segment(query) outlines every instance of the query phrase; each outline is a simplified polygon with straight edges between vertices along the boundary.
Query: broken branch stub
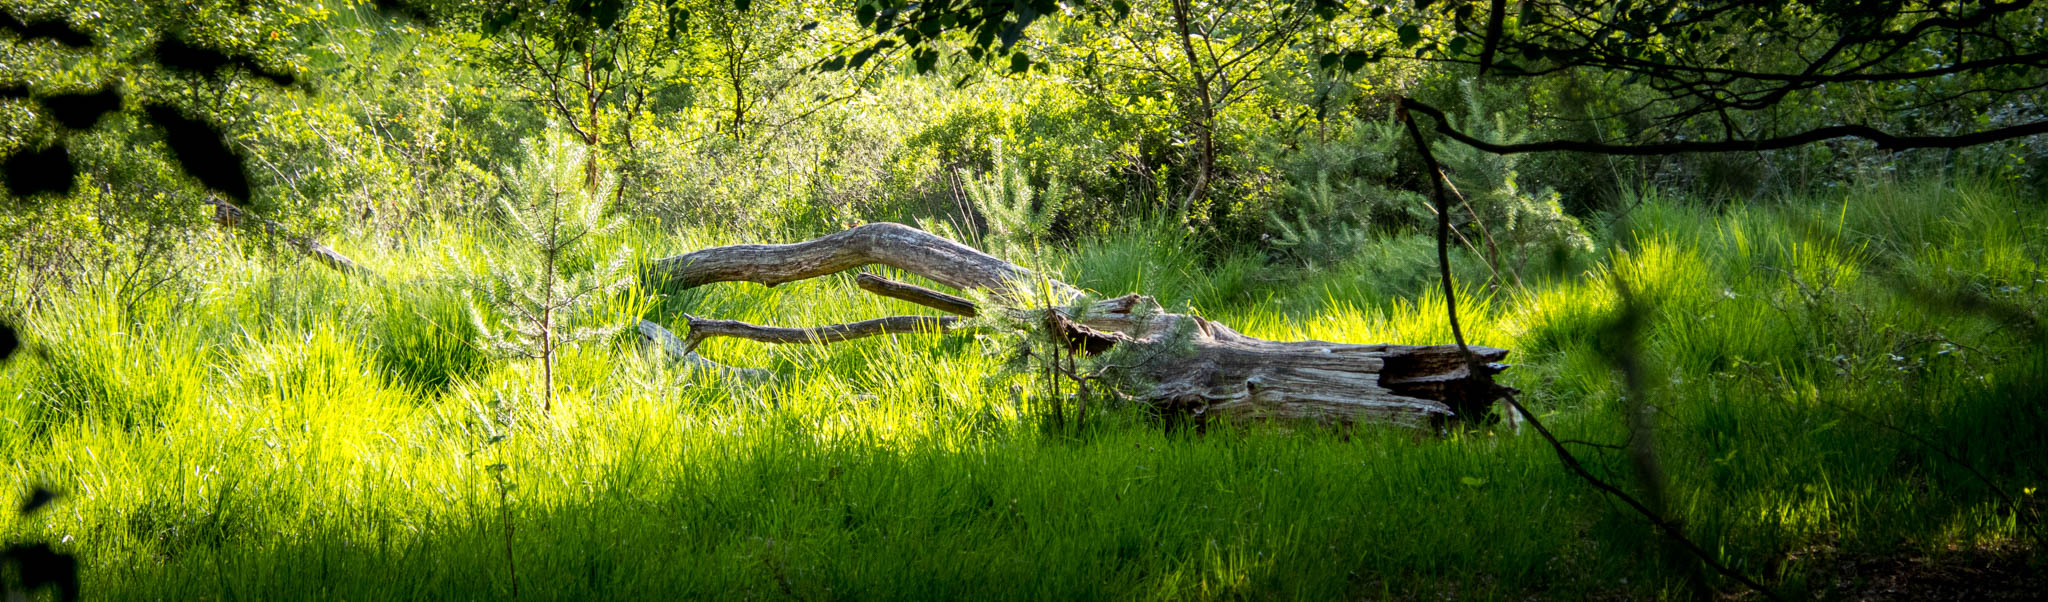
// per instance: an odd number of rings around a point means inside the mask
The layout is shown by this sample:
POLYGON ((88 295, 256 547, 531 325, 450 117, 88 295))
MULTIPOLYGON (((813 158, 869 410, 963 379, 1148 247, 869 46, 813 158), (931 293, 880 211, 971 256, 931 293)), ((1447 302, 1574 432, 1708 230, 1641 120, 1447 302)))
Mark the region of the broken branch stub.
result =
MULTIPOLYGON (((943 237, 899 224, 867 224, 801 243, 714 247, 656 261, 648 277, 657 287, 688 288, 716 282, 754 282, 770 286, 876 264, 886 265, 964 290, 979 290, 1016 307, 1004 310, 1024 314, 1045 312, 1073 350, 1090 355, 1119 350, 1120 369, 1140 383, 1133 397, 1160 410, 1211 419, 1289 419, 1339 425, 1370 423, 1429 428, 1453 417, 1481 418, 1508 388, 1494 384, 1491 377, 1502 370, 1507 350, 1474 346, 1470 365, 1456 345, 1365 345, 1312 341, 1271 341, 1243 335, 1225 325, 1192 315, 1164 313, 1152 298, 1136 294, 1098 302, 1077 315, 1059 307, 1034 307, 1019 294, 1035 273, 943 237)), ((689 347, 706 336, 731 336, 775 343, 821 343, 895 332, 932 332, 950 325, 951 317, 899 316, 812 329, 767 327, 741 322, 690 317, 689 347)), ((855 281, 864 291, 970 317, 982 310, 968 299, 863 273, 855 281)), ((1054 304, 1069 302, 1074 288, 1054 281, 1051 286, 1064 294, 1054 304)))

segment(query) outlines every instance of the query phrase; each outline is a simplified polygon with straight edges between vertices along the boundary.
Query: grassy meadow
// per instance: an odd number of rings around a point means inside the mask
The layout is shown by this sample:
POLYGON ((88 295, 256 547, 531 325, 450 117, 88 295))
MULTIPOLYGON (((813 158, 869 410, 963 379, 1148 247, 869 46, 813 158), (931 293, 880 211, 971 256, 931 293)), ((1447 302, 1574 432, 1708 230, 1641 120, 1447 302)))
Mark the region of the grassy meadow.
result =
MULTIPOLYGON (((330 240, 383 279, 350 279, 288 254, 263 254, 223 239, 197 240, 201 289, 183 297, 91 286, 53 300, 22 325, 31 349, 0 371, 0 454, 10 492, 45 484, 64 495, 34 517, 0 516, 0 535, 51 542, 79 556, 88 599, 1047 599, 1666 598, 1686 595, 1646 524, 1566 471, 1542 439, 1504 424, 1437 435, 1369 426, 1341 432, 1297 425, 1241 425, 1172 432, 1138 408, 1109 403, 1077 430, 1045 428, 988 342, 971 333, 894 336, 817 347, 710 341, 705 356, 778 375, 760 385, 687 370, 636 350, 630 330, 564 351, 552 412, 538 410, 533 362, 490 357, 476 349, 468 302, 444 282, 482 269, 481 252, 506 243, 462 224, 436 224, 405 240, 330 240)), ((1495 281, 1471 252, 1458 253, 1467 337, 1512 351, 1506 383, 1600 475, 1630 484, 1623 417, 1607 326, 1617 311, 1611 279, 1625 279, 1652 310, 1642 345, 1670 506, 1707 550, 1793 598, 1853 595, 1830 571, 1839 556, 2027 548, 2025 526, 1992 485, 2038 513, 2048 473, 2048 379, 2038 322, 2048 291, 2048 210, 2036 197, 1986 184, 1894 184, 1724 208, 1643 194, 1625 211, 1590 220, 1598 252, 1495 281)), ((1336 264, 1290 271, 1254 255, 1203 259, 1174 228, 1143 227, 1043 252, 1037 265, 1098 293, 1145 292, 1263 338, 1435 344, 1450 341, 1427 237, 1391 236, 1336 264)), ((681 313, 795 327, 922 311, 853 289, 850 274, 774 287, 732 283, 665 295, 630 289, 589 311, 616 324, 641 316, 680 329, 681 313)), ((595 245, 646 260, 717 244, 801 239, 632 226, 595 245)))

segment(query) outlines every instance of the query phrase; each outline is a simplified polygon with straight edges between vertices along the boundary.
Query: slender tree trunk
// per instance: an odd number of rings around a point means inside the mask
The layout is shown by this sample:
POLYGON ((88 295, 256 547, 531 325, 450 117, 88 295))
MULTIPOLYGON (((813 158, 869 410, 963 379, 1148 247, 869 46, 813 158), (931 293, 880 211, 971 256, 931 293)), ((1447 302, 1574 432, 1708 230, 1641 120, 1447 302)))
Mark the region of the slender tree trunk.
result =
POLYGON ((1173 4, 1175 21, 1199 104, 1195 120, 1198 148, 1196 179, 1183 203, 1182 215, 1192 210, 1193 203, 1206 197, 1206 190, 1213 176, 1214 154, 1213 132, 1215 119, 1215 107, 1210 88, 1211 74, 1203 68, 1201 59, 1192 42, 1192 32, 1189 0, 1174 0, 1173 4))
POLYGON ((728 66, 731 85, 734 97, 731 130, 734 140, 743 139, 746 112, 744 60, 745 49, 732 37, 728 38, 728 66))
POLYGON ((552 373, 554 347, 553 334, 554 288, 559 251, 562 245, 560 239, 560 228, 561 220, 559 198, 551 203, 547 249, 544 255, 542 303, 540 310, 540 353, 543 372, 543 412, 551 412, 552 399, 554 391, 552 373))
POLYGON ((595 80, 594 57, 587 51, 584 55, 583 71, 586 94, 586 123, 584 140, 587 150, 585 160, 585 190, 593 193, 597 191, 600 179, 599 151, 600 133, 598 121, 602 96, 595 80))

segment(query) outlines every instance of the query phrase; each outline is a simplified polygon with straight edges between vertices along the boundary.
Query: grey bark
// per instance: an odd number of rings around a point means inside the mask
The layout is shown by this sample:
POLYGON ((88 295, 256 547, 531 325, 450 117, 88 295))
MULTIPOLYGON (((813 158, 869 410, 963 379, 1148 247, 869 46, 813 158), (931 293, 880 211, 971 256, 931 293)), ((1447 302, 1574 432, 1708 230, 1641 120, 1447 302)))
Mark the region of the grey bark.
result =
POLYGON ((956 318, 932 316, 894 316, 849 323, 810 328, 789 328, 762 326, 738 321, 711 319, 685 315, 689 329, 685 348, 692 351, 703 339, 713 337, 733 337, 768 343, 788 344, 797 343, 828 343, 887 334, 936 333, 950 328, 956 318))
MULTIPOLYGON (((1050 315, 1049 326, 1062 330, 1069 347, 1080 354, 1102 354, 1123 345, 1129 365, 1116 367, 1138 378, 1134 399, 1165 411, 1212 419, 1250 420, 1293 419, 1340 425, 1370 423, 1429 428, 1453 417, 1482 417, 1507 388, 1492 384, 1491 375, 1504 369, 1505 349, 1471 346, 1480 374, 1474 374, 1456 345, 1370 345, 1312 341, 1272 341, 1246 336, 1222 324, 1193 315, 1164 313, 1152 298, 1135 294, 1099 302, 1076 316, 1061 308, 1073 297, 1052 298, 1052 309, 1017 298, 1021 281, 1037 277, 1028 270, 947 239, 899 224, 869 224, 798 244, 715 247, 657 261, 649 277, 655 287, 686 288, 717 282, 755 282, 770 286, 875 264, 886 265, 958 288, 982 290, 1010 305, 1004 311, 1050 315)), ((931 332, 946 324, 931 316, 924 323, 901 316, 815 329, 786 329, 691 317, 691 342, 707 336, 733 336, 781 343, 845 341, 854 332, 931 332)), ((862 289, 960 315, 972 315, 982 310, 964 298, 864 273, 856 281, 862 289)), ((1075 290, 1054 282, 1056 290, 1075 290)))
POLYGON ((651 285, 663 288, 685 289, 712 283, 743 281, 769 286, 826 275, 877 263, 912 272, 954 288, 1009 292, 1014 282, 1034 277, 1030 271, 948 239, 943 238, 900 224, 875 222, 804 242, 789 244, 745 244, 711 248, 655 261, 647 277, 651 285))

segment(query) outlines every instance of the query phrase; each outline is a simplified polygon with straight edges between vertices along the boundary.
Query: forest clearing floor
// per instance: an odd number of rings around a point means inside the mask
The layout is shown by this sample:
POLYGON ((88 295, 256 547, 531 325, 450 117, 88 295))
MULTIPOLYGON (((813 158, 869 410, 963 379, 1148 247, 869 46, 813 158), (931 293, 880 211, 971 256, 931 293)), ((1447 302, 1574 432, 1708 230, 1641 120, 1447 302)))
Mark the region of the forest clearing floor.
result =
MULTIPOLYGON (((1546 443, 1503 422, 1439 434, 1383 426, 1346 430, 1254 424, 1171 431, 1141 407, 1103 400, 1080 427, 1047 427, 1035 373, 1008 371, 1003 340, 967 332, 894 335, 821 346, 708 340, 703 356, 776 375, 769 383, 742 383, 642 354, 628 333, 568 349, 558 359, 553 410, 539 411, 534 362, 490 357, 475 346, 471 300, 449 283, 509 244, 473 230, 435 226, 413 242, 337 237, 332 243, 397 286, 351 279, 310 263, 202 240, 185 284, 149 291, 84 289, 54 300, 25 322, 31 351, 0 369, 0 492, 49 486, 61 496, 34 516, 0 515, 0 536, 77 555, 87 599, 1109 599, 1665 599, 1690 597, 1643 521, 1566 470, 1546 443)), ((1670 510, 1706 550, 1792 599, 2022 599, 2044 587, 2028 531, 2048 472, 2048 359, 2038 352, 2048 286, 2048 210, 2036 197, 1986 186, 1921 184, 1722 208, 1650 197, 1557 266, 1522 265, 1517 288, 1468 251, 1456 256, 1466 337, 1511 351, 1504 379, 1595 473, 1635 492, 1627 412, 1650 412, 1670 510), (1653 308, 1642 336, 1646 398, 1632 405, 1613 365, 1617 277, 1653 308)), ((1139 291, 1264 339, 1410 344, 1450 342, 1428 236, 1384 236, 1338 264, 1300 265, 1266 250, 1206 258, 1181 228, 1152 227, 1090 239, 1026 264, 1107 296, 1139 291)), ((792 327, 918 312, 918 307, 860 292, 847 275, 775 286, 715 285, 660 297, 629 290, 591 311, 676 325, 684 313, 792 327)), ((630 249, 638 262, 720 244, 801 240, 638 225, 591 246, 630 249)), ((1722 594, 1752 600, 1733 583, 1714 582, 1722 594)))

